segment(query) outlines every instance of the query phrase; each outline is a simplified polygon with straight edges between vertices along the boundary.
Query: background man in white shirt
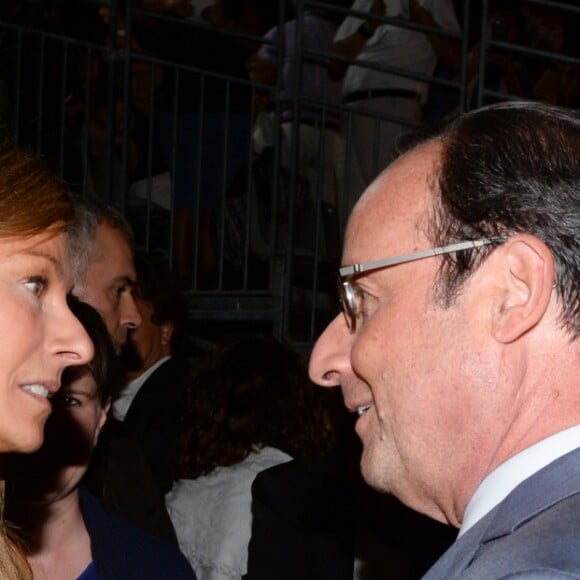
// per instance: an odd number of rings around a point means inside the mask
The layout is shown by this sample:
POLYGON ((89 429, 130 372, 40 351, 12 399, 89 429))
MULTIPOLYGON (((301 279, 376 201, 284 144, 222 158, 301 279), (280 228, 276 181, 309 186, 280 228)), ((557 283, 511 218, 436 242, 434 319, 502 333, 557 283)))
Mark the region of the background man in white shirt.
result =
POLYGON ((350 9, 369 13, 368 19, 351 16, 346 17, 336 33, 333 50, 339 56, 353 58, 361 62, 361 66, 335 62, 335 74, 345 73, 343 84, 343 102, 357 111, 345 119, 343 126, 344 139, 351 145, 362 175, 362 183, 356 183, 358 172, 352 173, 351 197, 353 204, 363 190, 393 158, 393 147, 398 136, 420 121, 422 106, 427 98, 428 84, 406 75, 432 75, 438 59, 445 52, 438 49, 442 40, 434 35, 430 39, 426 34, 404 27, 409 20, 455 32, 460 31, 452 2, 447 0, 354 0, 350 9), (384 24, 377 17, 385 16, 399 19, 400 24, 384 24))
POLYGON ((123 422, 129 432, 139 443, 144 453, 159 491, 164 494, 170 490, 173 479, 172 464, 174 457, 173 445, 176 437, 179 419, 179 391, 187 371, 186 358, 188 351, 186 306, 175 279, 164 262, 156 260, 142 253, 137 253, 135 261, 138 281, 135 291, 135 299, 142 317, 142 324, 130 333, 129 341, 122 358, 128 371, 129 383, 113 403, 114 416, 123 422))

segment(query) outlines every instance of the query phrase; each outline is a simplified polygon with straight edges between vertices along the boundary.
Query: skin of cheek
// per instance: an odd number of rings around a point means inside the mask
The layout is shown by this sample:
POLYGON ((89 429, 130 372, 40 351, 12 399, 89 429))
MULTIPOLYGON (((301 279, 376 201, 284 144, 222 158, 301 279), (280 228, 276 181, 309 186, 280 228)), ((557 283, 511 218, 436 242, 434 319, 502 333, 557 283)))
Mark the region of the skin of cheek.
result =
POLYGON ((43 326, 31 297, 24 294, 18 295, 11 290, 7 290, 3 287, 1 293, 3 306, 6 310, 2 320, 6 327, 15 329, 3 338, 2 358, 4 362, 2 375, 0 379, 3 383, 1 395, 4 421, 0 436, 0 450, 5 451, 21 451, 28 452, 36 450, 41 444, 43 439, 43 427, 50 410, 30 398, 20 390, 20 381, 31 376, 37 377, 39 374, 34 365, 40 366, 43 326))
POLYGON ((398 314, 381 317, 379 312, 362 331, 352 353, 353 367, 372 390, 375 403, 375 417, 370 416, 365 434, 365 450, 362 461, 364 473, 374 485, 395 493, 413 505, 420 501, 414 495, 424 495, 431 482, 441 485, 450 485, 445 480, 450 471, 450 457, 454 457, 454 466, 460 471, 469 468, 469 456, 473 457, 481 442, 477 432, 477 417, 481 403, 481 396, 472 397, 465 387, 471 377, 482 371, 482 364, 477 352, 465 350, 465 345, 472 343, 454 312, 433 310, 422 316, 414 316, 414 325, 407 324, 408 317, 398 314))

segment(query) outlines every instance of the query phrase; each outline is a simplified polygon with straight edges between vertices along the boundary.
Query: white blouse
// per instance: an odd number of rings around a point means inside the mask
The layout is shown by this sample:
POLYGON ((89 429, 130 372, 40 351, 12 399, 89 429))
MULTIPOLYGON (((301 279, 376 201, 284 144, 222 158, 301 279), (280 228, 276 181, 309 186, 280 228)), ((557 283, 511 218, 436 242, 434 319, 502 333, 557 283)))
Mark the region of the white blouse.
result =
POLYGON ((237 580, 246 573, 248 544, 251 536, 251 486, 256 475, 265 469, 291 460, 290 456, 276 448, 266 447, 258 452, 250 454, 243 462, 229 467, 219 467, 208 475, 191 480, 178 480, 166 497, 166 504, 178 538, 180 548, 191 564, 199 580, 237 580))

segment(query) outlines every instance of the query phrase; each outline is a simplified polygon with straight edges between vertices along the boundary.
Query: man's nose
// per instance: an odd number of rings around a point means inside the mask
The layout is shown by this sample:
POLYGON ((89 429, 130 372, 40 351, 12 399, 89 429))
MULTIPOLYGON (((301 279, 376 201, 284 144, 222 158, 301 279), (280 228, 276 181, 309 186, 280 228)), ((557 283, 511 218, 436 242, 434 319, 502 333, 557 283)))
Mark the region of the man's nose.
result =
POLYGON ((309 367, 309 373, 312 381, 324 387, 334 387, 340 385, 342 376, 350 370, 350 347, 351 337, 342 314, 339 314, 327 327, 317 341, 312 352, 309 367))
POLYGON ((124 298, 122 317, 121 322, 123 326, 132 329, 138 328, 142 322, 142 318, 134 297, 132 293, 127 292, 124 298))

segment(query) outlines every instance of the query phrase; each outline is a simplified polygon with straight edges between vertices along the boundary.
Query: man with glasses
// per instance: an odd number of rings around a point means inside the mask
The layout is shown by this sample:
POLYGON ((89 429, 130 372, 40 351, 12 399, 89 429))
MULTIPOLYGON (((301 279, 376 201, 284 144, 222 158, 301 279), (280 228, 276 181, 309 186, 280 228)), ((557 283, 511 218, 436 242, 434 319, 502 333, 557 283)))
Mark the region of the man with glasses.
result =
POLYGON ((359 415, 355 429, 364 444, 360 468, 369 485, 398 497, 403 503, 437 520, 460 528, 458 539, 425 576, 430 579, 522 577, 580 577, 580 357, 580 117, 539 103, 500 103, 468 113, 429 133, 407 140, 407 150, 371 184, 350 215, 338 285, 342 309, 317 342, 310 363, 311 377, 322 386, 341 386, 347 409, 359 415))

